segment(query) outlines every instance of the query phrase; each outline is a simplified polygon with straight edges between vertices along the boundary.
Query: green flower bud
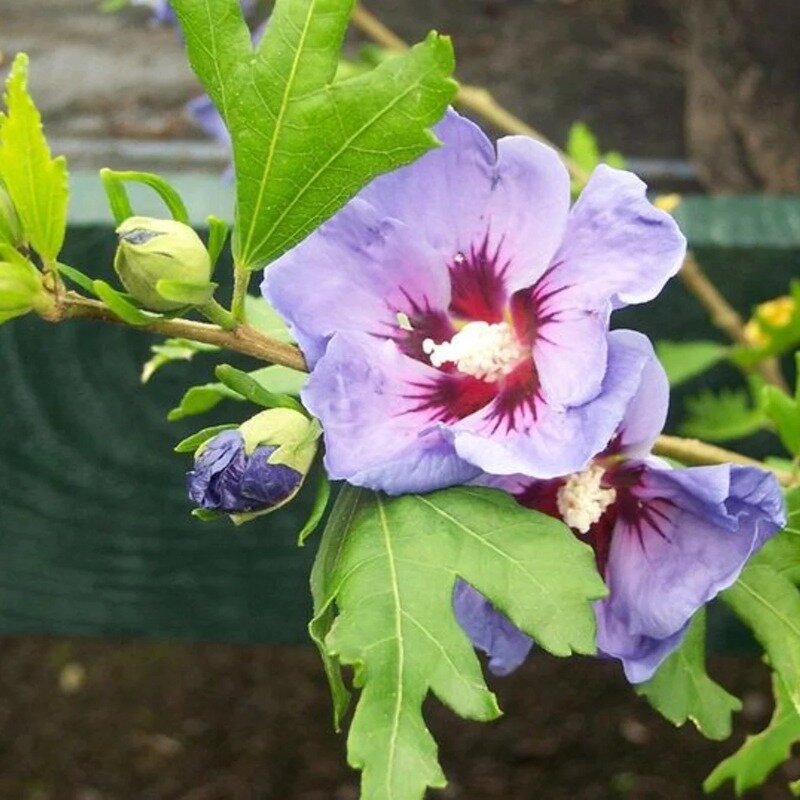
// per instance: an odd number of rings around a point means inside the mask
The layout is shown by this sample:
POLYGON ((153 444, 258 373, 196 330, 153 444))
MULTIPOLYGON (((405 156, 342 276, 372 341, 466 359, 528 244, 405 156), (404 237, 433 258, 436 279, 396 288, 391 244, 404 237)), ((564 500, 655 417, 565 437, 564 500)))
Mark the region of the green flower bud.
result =
POLYGON ((20 222, 15 208, 4 186, 0 182, 0 243, 6 243, 16 247, 22 243, 22 231, 20 222))
POLYGON ((34 310, 44 314, 54 306, 53 298, 44 288, 41 273, 26 259, 21 254, 8 244, 0 244, 0 324, 16 317, 24 315, 34 310))
POLYGON ((186 302, 165 299, 157 290, 158 281, 178 281, 197 287, 210 283, 212 267, 208 251, 199 237, 190 226, 176 221, 141 217, 131 217, 118 228, 119 244, 114 263, 115 270, 127 291, 146 308, 156 311, 173 311, 185 306, 186 302))

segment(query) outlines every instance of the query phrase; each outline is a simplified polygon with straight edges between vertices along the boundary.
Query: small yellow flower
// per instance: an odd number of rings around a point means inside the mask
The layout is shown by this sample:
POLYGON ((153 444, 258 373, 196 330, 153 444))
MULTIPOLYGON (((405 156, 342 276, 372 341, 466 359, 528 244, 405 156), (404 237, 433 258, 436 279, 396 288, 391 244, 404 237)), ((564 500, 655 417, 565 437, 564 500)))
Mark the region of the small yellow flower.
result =
POLYGON ((745 326, 744 333, 745 337, 750 344, 756 347, 766 347, 771 341, 768 331, 764 330, 763 324, 765 323, 771 327, 778 328, 784 327, 790 323, 793 317, 796 306, 794 298, 789 296, 782 296, 760 304, 755 308, 755 313, 745 326))
POLYGON ((661 195, 655 198, 654 205, 658 208, 668 213, 672 213, 680 204, 682 199, 680 194, 674 193, 671 194, 661 195))

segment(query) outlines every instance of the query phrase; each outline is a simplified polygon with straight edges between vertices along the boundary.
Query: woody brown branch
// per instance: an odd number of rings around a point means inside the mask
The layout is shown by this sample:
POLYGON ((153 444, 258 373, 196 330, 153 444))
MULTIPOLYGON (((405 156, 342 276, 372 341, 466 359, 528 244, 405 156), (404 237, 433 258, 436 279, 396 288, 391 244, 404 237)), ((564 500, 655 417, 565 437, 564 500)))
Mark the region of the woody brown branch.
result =
MULTIPOLYGON (((693 254, 689 251, 678 275, 686 286, 707 311, 713 324, 727 335, 733 342, 743 345, 749 345, 745 332, 743 320, 736 310, 732 307, 701 269, 693 254)), ((788 392, 788 387, 782 374, 778 360, 773 357, 759 363, 757 370, 768 383, 775 385, 788 392)))
MULTIPOLYGON (((306 362, 300 350, 295 346, 269 337, 248 325, 242 324, 231 330, 225 330, 218 326, 191 320, 154 318, 152 323, 135 327, 140 330, 168 337, 183 338, 214 345, 267 362, 284 366, 301 371, 307 371, 306 362)), ((50 322, 60 322, 71 319, 93 319, 123 325, 128 325, 101 302, 84 297, 69 291, 49 312, 42 316, 50 322)))

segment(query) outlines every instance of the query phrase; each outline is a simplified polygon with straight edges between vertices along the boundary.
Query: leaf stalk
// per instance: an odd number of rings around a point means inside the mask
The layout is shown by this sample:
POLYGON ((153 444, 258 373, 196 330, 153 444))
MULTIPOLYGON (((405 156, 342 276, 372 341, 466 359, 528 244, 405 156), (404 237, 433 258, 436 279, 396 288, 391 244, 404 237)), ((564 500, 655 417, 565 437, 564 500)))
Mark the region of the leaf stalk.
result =
POLYGON ((212 298, 208 303, 198 307, 198 310, 212 322, 225 330, 230 331, 235 330, 240 323, 236 316, 225 308, 212 298))
POLYGON ((231 313, 236 320, 241 321, 245 321, 245 300, 250 280, 250 270, 245 266, 238 263, 234 263, 234 283, 231 307, 231 313))

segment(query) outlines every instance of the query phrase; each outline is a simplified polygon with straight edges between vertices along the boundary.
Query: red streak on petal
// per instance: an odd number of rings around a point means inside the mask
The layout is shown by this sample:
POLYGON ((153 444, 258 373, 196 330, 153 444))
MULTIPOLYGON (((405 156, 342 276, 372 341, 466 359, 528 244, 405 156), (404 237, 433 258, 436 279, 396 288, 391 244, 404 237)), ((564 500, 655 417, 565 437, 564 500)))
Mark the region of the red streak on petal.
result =
POLYGON ((534 294, 529 288, 515 292, 510 299, 509 308, 512 324, 519 340, 531 348, 536 339, 538 324, 534 294))
POLYGON ((499 390, 496 400, 491 410, 490 418, 494 424, 491 432, 496 432, 504 426, 506 433, 516 430, 521 423, 523 418, 530 417, 534 422, 537 418, 537 406, 542 400, 539 390, 539 380, 533 360, 529 358, 521 362, 502 380, 498 382, 499 390))
POLYGON ((594 550, 598 571, 605 577, 611 544, 618 519, 618 509, 617 504, 613 503, 604 512, 598 522, 591 526, 589 531, 584 538, 594 550))
POLYGON ((611 542, 615 535, 620 535, 624 532, 633 537, 633 542, 646 552, 648 537, 655 535, 669 543, 669 538, 665 531, 672 522, 671 512, 676 507, 671 499, 660 497, 651 497, 640 499, 638 491, 643 485, 645 470, 643 465, 627 465, 623 463, 610 469, 605 473, 603 484, 616 489, 616 500, 589 532, 589 540, 595 550, 601 574, 605 574, 611 542))
POLYGON ((397 324, 385 324, 389 330, 385 333, 377 332, 376 336, 393 340, 404 354, 429 365, 429 357, 424 353, 423 342, 427 339, 431 339, 438 344, 449 340, 455 335, 456 330, 446 312, 432 309, 426 298, 420 302, 413 299, 406 294, 407 305, 403 308, 390 308, 393 314, 400 312, 407 315, 411 330, 401 328, 398 320, 397 324))
POLYGON ((419 392, 405 397, 419 402, 409 412, 429 412, 431 421, 452 423, 462 419, 482 409, 494 399, 497 393, 497 384, 489 383, 467 375, 442 373, 436 382, 414 385, 419 392))
POLYGON ((533 287, 515 292, 510 299, 509 308, 515 331, 520 340, 532 346, 537 338, 544 338, 543 329, 551 323, 558 321, 561 311, 553 300, 572 287, 568 284, 551 287, 553 273, 559 267, 561 262, 557 262, 548 268, 533 287))
MULTIPOLYGON (((488 418, 492 433, 514 431, 524 423, 537 419, 537 407, 543 400, 539 388, 539 378, 532 358, 526 358, 500 381, 490 383, 458 372, 453 364, 445 364, 440 370, 440 378, 429 383, 416 385, 417 392, 406 397, 417 402, 409 411, 429 411, 432 420, 446 422, 458 421, 492 404, 488 418)), ((505 284, 505 275, 510 263, 501 258, 502 242, 491 252, 488 231, 480 245, 471 247, 468 254, 459 253, 449 266, 452 294, 449 314, 462 321, 484 321, 494 325, 507 319, 507 301, 514 328, 521 342, 530 347, 541 332, 540 306, 547 304, 546 279, 555 266, 545 274, 535 287, 515 293, 509 302, 505 284), (537 303, 537 291, 545 293, 544 303, 537 303)), ((430 360, 421 347, 428 338, 438 344, 451 340, 457 328, 445 312, 432 310, 426 301, 424 305, 406 296, 407 306, 403 311, 408 315, 412 330, 404 331, 394 328, 387 334, 405 354, 427 364, 430 360)))
POLYGON ((517 501, 523 506, 537 510, 552 517, 560 519, 557 502, 557 493, 566 481, 562 478, 543 481, 535 481, 531 483, 516 496, 517 501))
POLYGON ((470 321, 482 320, 491 323, 503 322, 506 299, 505 273, 509 265, 508 261, 502 262, 500 254, 501 245, 492 253, 489 249, 489 235, 488 232, 479 246, 471 246, 469 253, 459 253, 449 266, 452 292, 450 311, 453 316, 470 321))

